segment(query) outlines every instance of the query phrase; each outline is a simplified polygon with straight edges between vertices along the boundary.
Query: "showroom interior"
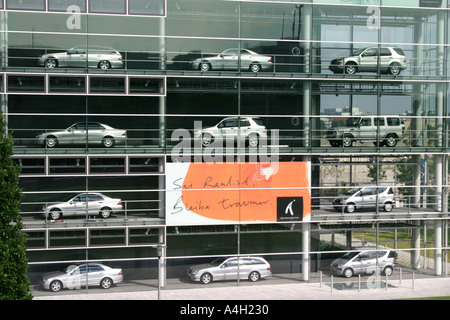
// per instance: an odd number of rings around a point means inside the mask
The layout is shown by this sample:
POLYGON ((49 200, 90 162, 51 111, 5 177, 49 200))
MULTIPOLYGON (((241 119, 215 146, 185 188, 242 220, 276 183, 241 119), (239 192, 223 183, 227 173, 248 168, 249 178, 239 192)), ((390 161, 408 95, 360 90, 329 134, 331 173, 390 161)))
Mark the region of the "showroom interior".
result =
MULTIPOLYGON (((1 109, 14 140, 14 160, 22 166, 20 185, 24 194, 20 210, 27 239, 30 281, 36 286, 43 273, 90 261, 123 268, 125 280, 150 280, 166 286, 167 279, 184 279, 189 266, 211 261, 217 257, 250 256, 264 257, 271 265, 273 276, 287 275, 293 281, 316 281, 319 273, 330 276, 330 263, 344 252, 367 246, 397 251, 396 267, 439 277, 448 276, 448 175, 450 90, 449 75, 450 61, 449 0, 314 0, 296 1, 202 0, 35 0, 31 1, 3 0, 0 7, 1 87, 1 109), (276 164, 279 175, 290 171, 285 180, 267 178, 252 189, 277 197, 302 197, 302 215, 289 217, 257 217, 260 203, 243 201, 234 203, 237 218, 185 218, 200 212, 212 193, 244 197, 251 189, 242 175, 250 166, 264 173, 268 164, 276 164), (351 188, 369 185, 390 192, 391 203, 351 209, 347 206, 336 207, 333 200, 351 188), (75 195, 98 193, 120 201, 121 210, 95 212, 87 207, 51 216, 52 206, 63 203, 73 205, 75 195), (221 120, 234 118, 234 130, 224 139, 205 140, 207 129, 225 132, 221 120), (186 177, 210 173, 222 181, 215 185, 190 183, 186 177), (175 210, 184 197, 183 219, 175 210), (226 175, 228 168, 240 175, 237 181, 226 175), (246 134, 247 121, 258 133, 246 134), (236 49, 233 57, 227 49, 236 49)), ((222 208, 232 206, 221 200, 222 208)))

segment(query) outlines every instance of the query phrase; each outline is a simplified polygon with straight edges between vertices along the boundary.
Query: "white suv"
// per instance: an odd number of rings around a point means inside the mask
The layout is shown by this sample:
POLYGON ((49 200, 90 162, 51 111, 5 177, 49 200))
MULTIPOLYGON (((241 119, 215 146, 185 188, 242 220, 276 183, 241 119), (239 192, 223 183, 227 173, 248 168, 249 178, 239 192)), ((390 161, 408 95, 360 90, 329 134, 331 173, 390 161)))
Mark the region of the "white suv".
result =
POLYGON ((368 248, 361 248, 354 251, 349 251, 339 258, 334 260, 331 264, 331 271, 335 274, 344 276, 349 278, 357 274, 372 274, 378 269, 384 274, 388 276, 392 275, 395 264, 396 252, 386 249, 379 250, 368 248))
POLYGON ((392 147, 396 146, 397 142, 403 138, 404 125, 402 120, 397 116, 360 116, 356 117, 351 117, 346 120, 345 126, 330 127, 325 135, 332 147, 351 147, 355 141, 363 142, 372 142, 376 145, 392 147))
POLYGON ((377 201, 379 207, 383 208, 384 211, 388 212, 392 211, 395 205, 395 197, 393 187, 369 186, 364 186, 362 187, 355 187, 350 189, 333 200, 332 203, 334 209, 341 212, 352 213, 359 209, 369 209, 376 208, 377 201))
POLYGON ((358 72, 378 72, 378 63, 380 63, 380 69, 381 73, 387 73, 395 76, 400 75, 401 71, 407 69, 406 58, 402 49, 398 47, 369 47, 355 51, 354 53, 347 57, 332 60, 329 67, 330 70, 335 73, 343 73, 352 75, 358 72))

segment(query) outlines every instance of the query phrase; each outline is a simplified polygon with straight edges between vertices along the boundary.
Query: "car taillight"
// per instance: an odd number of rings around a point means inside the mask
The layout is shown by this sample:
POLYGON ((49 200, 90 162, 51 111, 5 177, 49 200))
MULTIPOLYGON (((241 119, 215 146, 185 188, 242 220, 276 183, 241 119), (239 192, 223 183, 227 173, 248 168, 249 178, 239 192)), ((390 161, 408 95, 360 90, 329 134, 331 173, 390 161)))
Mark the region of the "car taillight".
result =
POLYGON ((270 271, 271 269, 271 267, 267 267, 267 270, 270 271))
POLYGON ((268 62, 272 62, 272 57, 268 59, 268 62))
POLYGON ((122 136, 126 136, 127 134, 127 132, 125 130, 123 134, 122 135, 122 136))
POLYGON ((121 269, 118 274, 118 275, 122 275, 122 269, 121 269))
POLYGON ((118 200, 120 201, 116 204, 120 206, 121 204, 122 206, 121 200, 118 200))

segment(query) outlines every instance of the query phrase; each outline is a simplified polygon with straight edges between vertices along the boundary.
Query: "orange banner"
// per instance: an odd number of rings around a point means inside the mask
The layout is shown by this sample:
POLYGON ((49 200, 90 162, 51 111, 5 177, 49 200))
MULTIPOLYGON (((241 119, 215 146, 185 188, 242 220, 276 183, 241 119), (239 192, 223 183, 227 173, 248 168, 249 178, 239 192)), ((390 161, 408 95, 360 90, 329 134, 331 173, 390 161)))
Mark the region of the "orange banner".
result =
POLYGON ((167 182, 168 189, 167 198, 167 223, 171 225, 197 223, 270 222, 290 222, 301 221, 311 214, 311 200, 309 186, 309 164, 305 162, 280 162, 267 164, 257 163, 189 163, 187 171, 177 170, 175 166, 185 164, 169 164, 167 174, 169 178, 167 182), (195 219, 195 215, 206 219, 195 219))

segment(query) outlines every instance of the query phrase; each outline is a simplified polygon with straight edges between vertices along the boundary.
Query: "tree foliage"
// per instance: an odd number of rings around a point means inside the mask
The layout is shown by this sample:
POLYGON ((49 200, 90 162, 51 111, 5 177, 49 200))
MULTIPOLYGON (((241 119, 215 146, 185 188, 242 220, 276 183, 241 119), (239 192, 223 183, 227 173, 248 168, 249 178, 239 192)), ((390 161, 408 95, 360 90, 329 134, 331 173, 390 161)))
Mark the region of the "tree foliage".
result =
POLYGON ((26 255, 26 234, 21 231, 22 227, 22 221, 19 211, 22 195, 19 185, 19 176, 21 168, 10 158, 13 153, 13 140, 11 135, 6 133, 6 127, 3 115, 0 111, 0 300, 24 300, 33 298, 30 292, 30 282, 26 274, 28 267, 26 255))

